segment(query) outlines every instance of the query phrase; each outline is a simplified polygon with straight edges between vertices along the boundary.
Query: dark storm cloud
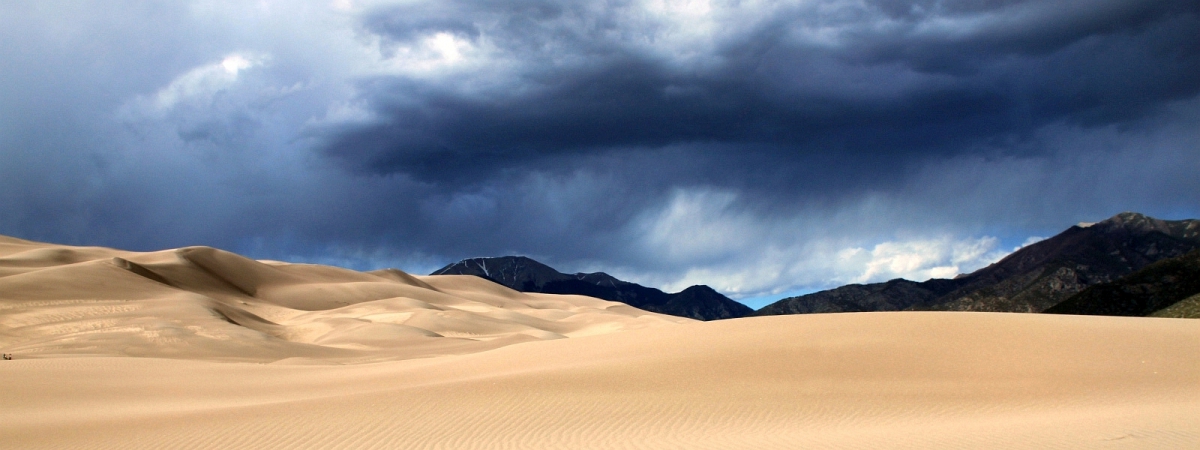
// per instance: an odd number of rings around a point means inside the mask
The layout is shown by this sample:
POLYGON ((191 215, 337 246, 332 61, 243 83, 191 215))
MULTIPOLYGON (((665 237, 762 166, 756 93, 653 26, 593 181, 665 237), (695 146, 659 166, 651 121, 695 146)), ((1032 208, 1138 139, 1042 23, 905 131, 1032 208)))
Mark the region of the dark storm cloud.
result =
POLYGON ((549 154, 574 154, 632 148, 641 149, 688 143, 765 144, 785 154, 834 152, 844 154, 955 154, 995 140, 1021 139, 1041 127, 1061 120, 1095 126, 1141 118, 1164 103, 1200 93, 1200 4, 1191 1, 1021 2, 868 2, 862 5, 834 3, 783 8, 752 20, 733 16, 720 22, 710 45, 692 42, 675 45, 671 51, 697 53, 687 63, 647 50, 643 43, 670 39, 663 23, 640 21, 619 1, 597 10, 550 2, 459 2, 375 10, 363 18, 364 28, 395 47, 438 32, 452 33, 493 52, 481 58, 503 58, 516 64, 511 82, 485 91, 461 89, 488 71, 454 74, 439 80, 379 77, 360 83, 360 93, 380 120, 368 125, 324 130, 324 152, 363 172, 409 174, 428 180, 472 178, 499 168, 528 165, 549 154))

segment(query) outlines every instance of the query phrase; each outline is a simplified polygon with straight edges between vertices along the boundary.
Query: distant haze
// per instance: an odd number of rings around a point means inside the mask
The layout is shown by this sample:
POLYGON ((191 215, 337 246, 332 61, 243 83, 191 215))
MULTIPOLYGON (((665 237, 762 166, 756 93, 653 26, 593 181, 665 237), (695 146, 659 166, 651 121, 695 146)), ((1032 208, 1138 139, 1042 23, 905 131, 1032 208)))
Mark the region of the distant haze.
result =
POLYGON ((702 283, 738 300, 903 277, 919 281, 974 271, 1041 237, 1129 210, 1167 219, 1200 218, 1200 1, 912 1, 738 2, 676 0, 615 2, 513 1, 264 1, 95 2, 49 1, 0 3, 0 174, 0 234, 51 242, 145 250, 207 244, 261 259, 319 262, 361 269, 394 267, 421 274, 469 256, 527 255, 568 273, 597 271, 671 292, 702 283))

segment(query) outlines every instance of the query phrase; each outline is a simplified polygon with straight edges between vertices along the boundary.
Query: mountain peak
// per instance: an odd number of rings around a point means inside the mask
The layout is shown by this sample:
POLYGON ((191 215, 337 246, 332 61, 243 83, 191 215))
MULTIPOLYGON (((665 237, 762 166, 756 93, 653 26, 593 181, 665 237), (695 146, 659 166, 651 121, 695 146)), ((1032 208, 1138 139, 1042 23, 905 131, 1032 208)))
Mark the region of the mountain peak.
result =
POLYGON ((1123 212, 1096 224, 1106 231, 1123 230, 1140 233, 1145 233, 1156 231, 1166 233, 1170 233, 1170 227, 1167 221, 1158 219, 1134 212, 1123 212))
POLYGON ((703 320, 709 320, 745 316, 751 313, 751 309, 728 298, 707 286, 692 286, 679 293, 671 294, 659 290, 620 280, 603 272, 589 273, 564 274, 544 264, 523 256, 505 256, 486 258, 469 258, 449 265, 432 273, 432 275, 477 275, 521 292, 534 292, 583 295, 625 303, 644 310, 703 320))
POLYGON ((464 259, 435 271, 430 275, 459 274, 476 275, 520 291, 527 291, 532 289, 539 288, 549 282, 566 278, 567 276, 546 265, 526 256, 503 256, 501 257, 479 257, 464 259))
POLYGON ((712 288, 706 285, 694 285, 687 288, 680 292, 681 293, 689 292, 690 293, 702 293, 706 294, 713 293, 719 293, 712 288))
POLYGON ((1141 224, 1151 222, 1162 221, 1139 213, 1125 211, 1127 212, 1122 212, 1100 222, 1100 224, 1111 225, 1120 225, 1141 224))
POLYGON ((523 256, 503 256, 499 257, 478 257, 466 258, 446 266, 430 275, 439 275, 444 273, 455 267, 470 267, 477 268, 485 272, 489 272, 488 266, 497 267, 500 265, 510 265, 514 264, 540 268, 545 268, 549 269, 549 267, 531 258, 523 256))

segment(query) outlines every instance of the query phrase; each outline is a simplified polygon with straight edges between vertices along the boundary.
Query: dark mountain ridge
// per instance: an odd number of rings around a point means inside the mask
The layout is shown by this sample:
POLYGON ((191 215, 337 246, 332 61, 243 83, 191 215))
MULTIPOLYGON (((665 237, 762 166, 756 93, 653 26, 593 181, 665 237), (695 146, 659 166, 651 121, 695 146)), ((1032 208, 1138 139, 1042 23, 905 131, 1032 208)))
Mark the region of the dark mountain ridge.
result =
POLYGON ((470 258, 446 266, 432 273, 432 275, 457 274, 478 276, 519 291, 558 294, 584 295, 624 303, 649 311, 702 320, 710 320, 741 317, 752 314, 752 309, 725 296, 706 286, 693 286, 677 293, 667 293, 660 290, 620 280, 602 272, 565 274, 530 258, 518 256, 470 258))
POLYGON ((1180 256, 1200 247, 1200 220, 1167 221, 1127 212, 1098 223, 1074 226, 1056 236, 1025 247, 987 267, 954 279, 936 279, 920 282, 897 279, 882 283, 849 285, 801 296, 782 299, 757 311, 755 315, 768 315, 828 312, 915 310, 1042 312, 1090 286, 1113 281, 1160 260, 1180 256))

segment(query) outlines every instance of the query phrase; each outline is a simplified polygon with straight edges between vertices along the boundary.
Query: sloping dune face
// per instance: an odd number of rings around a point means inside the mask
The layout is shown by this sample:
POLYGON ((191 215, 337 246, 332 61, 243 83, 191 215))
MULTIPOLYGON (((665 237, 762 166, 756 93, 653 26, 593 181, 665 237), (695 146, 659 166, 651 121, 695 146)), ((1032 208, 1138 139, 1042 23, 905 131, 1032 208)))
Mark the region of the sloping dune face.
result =
POLYGON ((325 266, 256 261, 213 248, 197 247, 142 253, 101 248, 60 246, 0 237, 0 349, 19 358, 76 355, 134 356, 257 361, 359 362, 475 352, 522 342, 598 334, 689 322, 684 319, 644 312, 623 304, 585 297, 519 293, 473 276, 415 277, 394 269, 365 273, 325 266))

